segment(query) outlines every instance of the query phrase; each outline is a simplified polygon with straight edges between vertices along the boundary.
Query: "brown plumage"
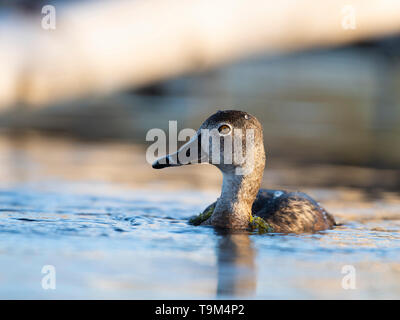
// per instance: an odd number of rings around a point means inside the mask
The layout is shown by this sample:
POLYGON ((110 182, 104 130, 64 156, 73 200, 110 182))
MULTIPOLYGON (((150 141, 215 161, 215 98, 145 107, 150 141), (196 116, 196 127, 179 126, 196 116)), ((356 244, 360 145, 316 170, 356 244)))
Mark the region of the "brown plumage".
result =
MULTIPOLYGON (((252 215, 263 218, 275 233, 310 233, 330 229, 335 225, 335 221, 332 215, 330 214, 314 200, 306 194, 301 192, 289 192, 281 190, 274 190, 260 189, 252 206, 252 215)), ((217 202, 214 202, 205 209, 204 212, 215 206, 217 202)), ((203 222, 202 225, 211 225, 210 220, 203 222)))
POLYGON ((204 162, 211 163, 220 169, 223 175, 223 182, 221 194, 217 201, 206 208, 204 212, 208 212, 212 208, 212 215, 201 224, 227 229, 248 229, 254 216, 263 218, 273 232, 284 233, 293 233, 314 232, 332 228, 335 224, 334 218, 309 196, 300 192, 289 192, 278 190, 259 189, 265 166, 265 156, 262 127, 259 121, 253 116, 245 112, 233 110, 217 112, 204 121, 196 135, 177 152, 159 159, 153 164, 153 168, 160 169, 165 167, 204 162), (233 149, 225 149, 225 139, 233 145, 233 149), (206 139, 204 144, 204 132, 212 132, 206 139), (214 162, 214 156, 219 156, 220 162, 214 162), (241 162, 239 155, 244 156, 241 162), (251 133, 247 136, 247 132, 251 133))

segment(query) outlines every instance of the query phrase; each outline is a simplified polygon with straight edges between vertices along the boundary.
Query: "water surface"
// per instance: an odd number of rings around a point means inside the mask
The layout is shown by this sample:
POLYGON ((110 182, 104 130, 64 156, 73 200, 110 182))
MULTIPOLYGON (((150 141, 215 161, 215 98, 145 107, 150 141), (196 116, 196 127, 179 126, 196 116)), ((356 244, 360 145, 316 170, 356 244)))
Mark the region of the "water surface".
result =
POLYGON ((209 227, 195 227, 188 224, 188 218, 201 211, 218 196, 220 177, 212 167, 197 166, 160 171, 153 171, 143 158, 143 150, 135 146, 112 143, 85 143, 69 140, 29 138, 16 140, 3 137, 0 141, 0 298, 52 299, 109 298, 131 299, 216 298, 329 298, 349 299, 358 298, 400 298, 400 196, 394 192, 367 193, 361 190, 339 187, 329 189, 313 188, 306 190, 317 198, 343 225, 335 229, 316 234, 290 235, 245 233, 222 234, 209 227), (53 265, 56 269, 56 290, 43 290, 41 283, 43 276, 41 270, 44 265, 53 265), (356 288, 345 290, 342 286, 342 268, 347 265, 354 266, 356 273, 356 288))

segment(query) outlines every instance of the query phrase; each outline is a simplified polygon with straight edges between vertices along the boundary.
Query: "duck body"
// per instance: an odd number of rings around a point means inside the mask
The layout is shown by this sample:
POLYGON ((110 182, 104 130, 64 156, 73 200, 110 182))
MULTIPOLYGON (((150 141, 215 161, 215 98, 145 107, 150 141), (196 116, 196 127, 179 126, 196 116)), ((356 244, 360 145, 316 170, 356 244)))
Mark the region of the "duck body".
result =
MULTIPOLYGON (((303 192, 290 192, 282 190, 278 190, 260 189, 252 206, 252 216, 262 218, 271 229, 268 231, 276 233, 311 233, 333 228, 336 224, 333 216, 324 209, 319 203, 303 192)), ((217 201, 207 207, 203 212, 203 214, 215 208, 217 201)), ((203 225, 212 225, 210 218, 200 223, 203 225)))
POLYGON ((205 120, 195 135, 175 153, 162 157, 152 164, 154 169, 161 169, 167 167, 199 163, 208 163, 214 165, 222 172, 223 180, 221 194, 217 201, 206 208, 204 212, 197 218, 194 224, 211 225, 215 227, 225 229, 241 230, 250 229, 255 220, 267 227, 268 231, 280 233, 291 233, 314 232, 332 228, 335 224, 334 218, 314 200, 303 192, 290 192, 279 190, 260 189, 265 166, 266 158, 264 149, 262 125, 255 117, 245 112, 236 110, 217 111, 205 120))

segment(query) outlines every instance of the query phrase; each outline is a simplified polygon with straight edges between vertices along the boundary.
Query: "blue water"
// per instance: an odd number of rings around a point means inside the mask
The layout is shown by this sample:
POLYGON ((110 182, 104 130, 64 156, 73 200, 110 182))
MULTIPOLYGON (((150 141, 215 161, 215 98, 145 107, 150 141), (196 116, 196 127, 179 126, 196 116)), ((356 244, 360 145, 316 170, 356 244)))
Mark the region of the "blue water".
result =
POLYGON ((44 184, 24 184, 0 190, 0 298, 48 299, 113 298, 125 299, 188 298, 400 298, 400 224, 396 221, 380 219, 367 222, 350 221, 344 226, 318 234, 296 235, 261 235, 249 233, 221 234, 210 227, 194 227, 186 223, 189 217, 199 212, 216 197, 214 193, 192 190, 179 192, 142 190, 87 183, 68 183, 59 181, 44 184), (356 288, 347 290, 342 288, 342 268, 346 265, 354 266, 356 273, 356 288), (53 265, 56 271, 56 290, 42 288, 43 265, 53 265))
MULTIPOLYGON (((117 143, 94 143, 31 135, 24 138, 0 136, 0 298, 47 299, 84 299, 106 298, 110 299, 237 298, 338 298, 342 299, 363 298, 400 298, 400 195, 394 192, 384 192, 373 199, 362 191, 348 188, 306 190, 323 204, 343 226, 322 233, 297 235, 220 234, 210 227, 195 227, 188 224, 189 217, 200 212, 218 197, 221 180, 218 171, 210 166, 188 166, 166 170, 153 170, 145 159, 145 150, 136 145, 117 143), (52 278, 55 289, 47 289, 41 282, 50 275, 42 272, 43 266, 53 266, 55 273, 52 278), (350 288, 341 285, 349 267, 355 270, 354 286, 350 288)), ((268 170, 264 187, 284 187, 271 184, 282 172, 268 170)), ((303 171, 294 178, 299 181, 303 171)))

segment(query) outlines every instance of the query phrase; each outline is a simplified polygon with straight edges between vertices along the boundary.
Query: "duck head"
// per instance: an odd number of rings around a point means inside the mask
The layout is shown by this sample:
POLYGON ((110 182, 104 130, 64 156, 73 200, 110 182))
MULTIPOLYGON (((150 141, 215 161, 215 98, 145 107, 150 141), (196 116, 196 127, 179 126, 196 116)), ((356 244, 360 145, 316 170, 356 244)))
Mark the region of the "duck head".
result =
POLYGON ((217 111, 204 121, 194 136, 175 153, 164 156, 153 163, 153 168, 158 169, 168 167, 186 165, 198 163, 209 163, 219 168, 223 175, 223 183, 221 195, 217 201, 214 211, 208 223, 219 227, 237 229, 247 228, 251 215, 251 208, 259 189, 265 164, 265 157, 262 127, 259 121, 253 116, 245 112, 235 110, 217 111))

